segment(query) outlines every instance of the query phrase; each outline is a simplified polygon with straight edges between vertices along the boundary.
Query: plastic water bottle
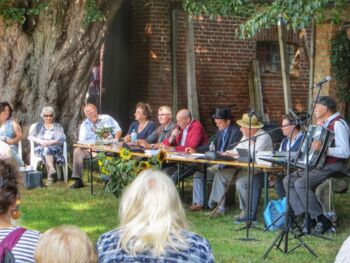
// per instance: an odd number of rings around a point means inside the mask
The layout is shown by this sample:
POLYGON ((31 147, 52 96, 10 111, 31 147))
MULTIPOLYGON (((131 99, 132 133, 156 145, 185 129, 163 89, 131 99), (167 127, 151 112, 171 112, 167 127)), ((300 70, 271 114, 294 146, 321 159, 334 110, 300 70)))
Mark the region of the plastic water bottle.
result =
POLYGON ((213 141, 211 141, 209 147, 209 151, 211 152, 215 152, 216 148, 215 150, 215 145, 213 141))
POLYGON ((135 130, 136 129, 133 129, 130 135, 131 137, 131 142, 136 142, 137 140, 137 134, 135 130))

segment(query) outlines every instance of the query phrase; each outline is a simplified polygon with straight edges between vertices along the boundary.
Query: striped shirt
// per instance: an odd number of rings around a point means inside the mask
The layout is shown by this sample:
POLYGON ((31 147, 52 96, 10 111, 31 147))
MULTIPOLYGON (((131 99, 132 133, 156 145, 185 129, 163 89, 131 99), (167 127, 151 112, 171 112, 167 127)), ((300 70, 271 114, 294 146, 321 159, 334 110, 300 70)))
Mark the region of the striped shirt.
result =
POLYGON ((185 262, 200 263, 209 263, 214 262, 214 258, 209 241, 200 236, 185 230, 181 233, 189 245, 188 248, 179 251, 175 251, 171 248, 166 248, 165 255, 154 257, 147 251, 137 255, 131 255, 126 253, 125 251, 118 248, 118 244, 120 237, 120 230, 113 230, 101 235, 97 243, 98 257, 100 263, 129 262, 165 263, 181 263, 185 262))
MULTIPOLYGON (((23 234, 20 239, 17 243, 12 250, 12 252, 15 258, 16 263, 34 263, 34 251, 37 245, 40 234, 38 231, 28 230, 26 230, 23 234)), ((2 241, 6 236, 19 227, 9 227, 11 228, 6 228, 0 229, 0 241, 2 241)))

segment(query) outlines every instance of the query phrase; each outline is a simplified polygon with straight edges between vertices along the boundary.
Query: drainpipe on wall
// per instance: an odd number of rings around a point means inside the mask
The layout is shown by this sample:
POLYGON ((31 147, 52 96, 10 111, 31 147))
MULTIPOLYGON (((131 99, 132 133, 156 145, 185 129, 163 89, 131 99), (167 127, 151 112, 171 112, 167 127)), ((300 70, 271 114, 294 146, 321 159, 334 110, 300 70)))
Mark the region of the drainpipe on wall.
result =
POLYGON ((178 109, 177 93, 177 77, 176 56, 176 40, 177 36, 176 29, 176 11, 177 11, 175 7, 172 7, 171 10, 171 61, 172 67, 171 65, 172 77, 172 105, 173 115, 175 116, 178 109))

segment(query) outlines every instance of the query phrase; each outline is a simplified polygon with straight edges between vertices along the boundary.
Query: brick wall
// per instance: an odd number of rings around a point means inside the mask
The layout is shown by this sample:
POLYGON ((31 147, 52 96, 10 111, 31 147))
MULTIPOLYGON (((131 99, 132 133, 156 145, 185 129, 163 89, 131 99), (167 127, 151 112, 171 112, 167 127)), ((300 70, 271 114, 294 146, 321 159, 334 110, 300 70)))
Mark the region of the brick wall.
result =
MULTIPOLYGON (((277 28, 263 31, 253 39, 240 40, 235 37, 235 30, 242 21, 238 19, 221 18, 214 20, 199 18, 195 19, 194 24, 196 67, 196 76, 200 116, 206 128, 211 130, 212 125, 209 114, 216 106, 226 106, 234 104, 233 113, 235 118, 239 118, 249 107, 248 76, 251 60, 256 58, 256 41, 261 40, 277 41, 277 28)), ((145 1, 134 1, 133 12, 133 59, 134 71, 133 86, 137 92, 137 100, 149 101, 154 109, 163 104, 171 105, 171 30, 170 26, 171 8, 169 1, 151 0, 145 6, 145 1)), ((281 75, 269 73, 261 76, 265 112, 269 115, 271 121, 280 122, 281 116, 284 112, 283 88, 281 75)), ((180 9, 176 14, 176 51, 177 55, 176 59, 178 91, 178 108, 186 107, 187 103, 186 88, 186 71, 185 34, 186 26, 184 13, 180 9)), ((291 78, 292 96, 293 107, 302 110, 306 110, 308 79, 308 65, 305 64, 303 51, 301 57, 300 73, 298 77, 291 78)), ((287 33, 287 43, 298 43, 297 34, 287 33)))

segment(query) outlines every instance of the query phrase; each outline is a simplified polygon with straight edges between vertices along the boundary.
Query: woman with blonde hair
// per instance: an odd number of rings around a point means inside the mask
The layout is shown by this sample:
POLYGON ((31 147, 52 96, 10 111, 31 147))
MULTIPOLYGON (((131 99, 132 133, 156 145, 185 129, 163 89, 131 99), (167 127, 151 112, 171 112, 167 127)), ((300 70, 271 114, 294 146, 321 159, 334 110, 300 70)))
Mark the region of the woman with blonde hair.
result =
POLYGON ((169 176, 158 170, 149 169, 142 172, 127 188, 123 195, 119 209, 120 224, 118 228, 103 234, 99 239, 97 243, 98 257, 100 263, 117 262, 215 262, 210 245, 206 239, 187 230, 188 225, 182 205, 176 188, 169 176))
POLYGON ((97 259, 95 249, 91 241, 88 237, 86 233, 81 230, 77 227, 72 225, 61 225, 48 230, 41 236, 34 255, 36 263, 48 263, 46 262, 55 263, 96 263, 97 259))

